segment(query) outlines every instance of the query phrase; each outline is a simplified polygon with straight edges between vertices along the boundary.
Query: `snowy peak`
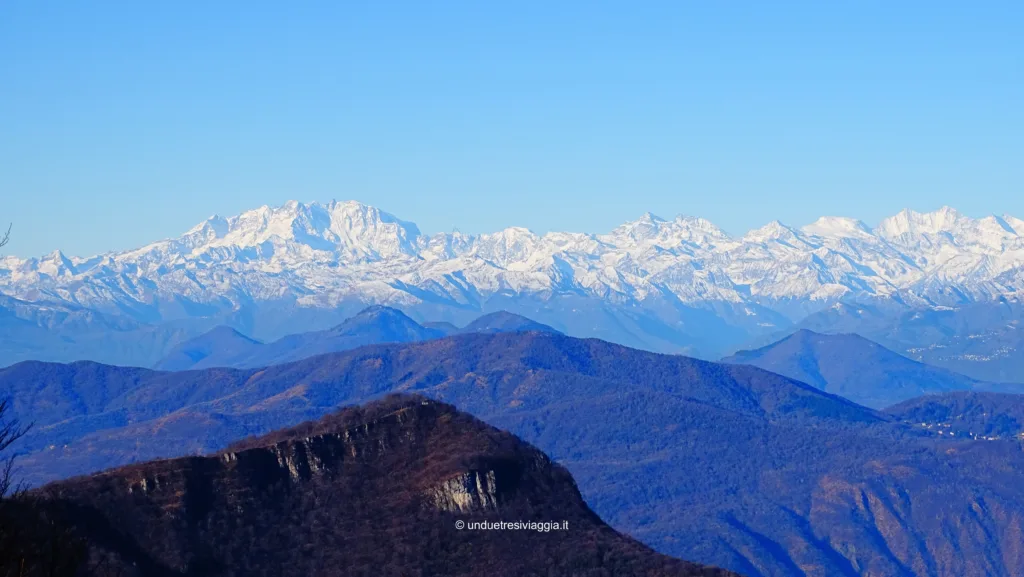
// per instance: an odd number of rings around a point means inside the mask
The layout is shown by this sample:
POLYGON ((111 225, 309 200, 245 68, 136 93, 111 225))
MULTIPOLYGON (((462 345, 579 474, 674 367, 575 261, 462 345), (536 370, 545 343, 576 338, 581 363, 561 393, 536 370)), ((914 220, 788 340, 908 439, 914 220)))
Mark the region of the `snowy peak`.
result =
POLYGON ((520 227, 510 227, 496 233, 482 235, 476 239, 473 255, 504 268, 514 264, 527 262, 538 253, 542 239, 528 229, 520 227))
MULTIPOLYGON (((687 307, 744 306, 740 309, 792 316, 792 310, 810 311, 844 302, 879 299, 950 306, 966 301, 1024 296, 1024 221, 1010 216, 973 219, 948 208, 925 214, 904 209, 872 230, 859 220, 829 215, 799 229, 775 221, 735 239, 704 218, 678 216, 670 221, 648 213, 603 235, 563 232, 536 233, 514 226, 491 234, 467 235, 456 232, 424 236, 416 225, 359 202, 303 203, 292 201, 278 207, 265 206, 231 217, 212 216, 176 239, 160 241, 139 249, 84 259, 69 259, 59 252, 39 259, 0 259, 0 292, 27 301, 92 308, 117 315, 140 310, 139 319, 163 318, 162 302, 177 317, 194 314, 183 310, 235 310, 254 302, 292 300, 301 307, 330 309, 352 303, 387 303, 406 309, 419 306, 479 307, 489 299, 587 299, 624 306, 643 306, 645 302, 674 302, 687 307)), ((748 312, 742 322, 767 323, 761 313, 748 312)))
POLYGON ((702 218, 680 215, 670 222, 649 212, 636 221, 628 222, 618 227, 604 237, 613 244, 625 246, 654 246, 670 249, 682 243, 711 246, 731 239, 727 234, 711 222, 702 218))
POLYGON ((862 221, 851 218, 828 216, 820 218, 814 222, 801 228, 801 231, 807 234, 825 237, 844 238, 858 238, 862 239, 871 237, 873 233, 862 221))
POLYGON ((703 218, 682 215, 678 215, 672 222, 672 227, 678 236, 686 240, 695 241, 701 240, 708 241, 727 241, 731 240, 730 236, 721 229, 709 221, 703 218))
POLYGON ((211 242, 219 238, 223 238, 230 230, 230 225, 227 219, 217 215, 213 215, 206 220, 189 230, 183 235, 182 240, 192 240, 191 244, 195 246, 211 242))
POLYGON ((978 219, 968 217, 949 207, 929 213, 922 213, 906 210, 882 221, 875 231, 878 236, 896 244, 918 250, 926 250, 930 246, 935 247, 947 245, 962 247, 983 247, 988 250, 1001 252, 1020 247, 1021 236, 1013 223, 1021 222, 1011 217, 1002 217, 990 216, 978 219))
POLYGON ((77 272, 73 263, 60 250, 56 250, 44 258, 40 259, 38 267, 39 272, 54 277, 71 277, 77 272))
MULTIPOLYGON (((390 214, 357 202, 330 202, 326 206, 318 203, 304 204, 293 200, 280 207, 263 206, 228 219, 214 216, 187 232, 181 240, 186 247, 199 251, 218 248, 251 248, 266 245, 286 248, 290 242, 299 253, 317 251, 335 252, 348 260, 376 260, 417 253, 416 243, 421 234, 414 224, 402 221, 390 214)), ((267 254, 271 255, 277 252, 269 249, 267 254)))
POLYGON ((903 210, 896 215, 883 220, 876 229, 876 233, 884 238, 893 239, 908 235, 928 234, 933 235, 956 230, 957 226, 966 218, 957 211, 947 206, 933 212, 921 213, 907 209, 903 210))
POLYGON ((1019 236, 1024 236, 1024 220, 1019 219, 1005 213, 1000 219, 1013 233, 1019 236))
POLYGON ((753 230, 744 235, 743 240, 748 242, 761 243, 772 241, 783 241, 800 238, 800 232, 775 220, 762 227, 753 230))
POLYGON ((666 221, 650 212, 647 212, 638 219, 634 221, 627 222, 611 231, 611 236, 630 239, 636 242, 642 242, 646 240, 656 238, 663 225, 666 221))

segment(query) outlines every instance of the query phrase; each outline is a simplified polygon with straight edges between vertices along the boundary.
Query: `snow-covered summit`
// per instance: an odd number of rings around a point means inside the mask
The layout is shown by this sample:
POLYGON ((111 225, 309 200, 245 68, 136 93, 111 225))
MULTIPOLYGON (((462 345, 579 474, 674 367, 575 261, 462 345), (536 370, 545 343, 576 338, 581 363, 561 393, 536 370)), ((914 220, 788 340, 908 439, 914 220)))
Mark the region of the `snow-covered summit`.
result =
POLYGON ((449 232, 426 236, 412 223, 358 202, 302 203, 292 201, 278 207, 263 206, 232 217, 212 216, 177 238, 152 243, 142 248, 81 259, 57 253, 37 259, 0 259, 0 292, 26 301, 73 304, 110 312, 139 309, 185 299, 192 308, 236 306, 248 302, 292 299, 301 306, 332 307, 347 301, 414 305, 425 302, 463 306, 497 295, 546 300, 562 295, 643 305, 649 298, 688 306, 741 305, 748 311, 822 307, 841 300, 888 299, 939 306, 1022 294, 1024 279, 1024 221, 1011 216, 972 219, 948 207, 927 214, 904 210, 871 229, 857 219, 829 216, 798 229, 776 221, 735 238, 705 219, 683 215, 667 220, 648 213, 605 234, 552 232, 540 235, 518 226, 480 236, 449 232))
POLYGON ((864 239, 872 236, 872 231, 861 221, 856 219, 843 217, 826 216, 820 218, 814 222, 801 228, 801 231, 806 234, 825 237, 846 238, 855 238, 864 239))
POLYGON ((309 251, 335 252, 351 260, 388 258, 400 255, 415 255, 418 249, 417 243, 421 235, 416 226, 377 209, 357 202, 331 202, 325 205, 317 203, 305 204, 291 201, 280 207, 263 206, 229 218, 214 216, 187 232, 182 238, 183 244, 197 253, 218 248, 246 249, 268 244, 273 247, 286 247, 289 243, 303 247, 309 251))
POLYGON ((928 213, 919 213, 908 209, 904 209, 894 216, 884 219, 875 230, 877 234, 885 238, 898 238, 905 235, 924 234, 937 234, 956 230, 958 226, 968 220, 974 220, 963 216, 954 209, 946 206, 936 211, 928 213))

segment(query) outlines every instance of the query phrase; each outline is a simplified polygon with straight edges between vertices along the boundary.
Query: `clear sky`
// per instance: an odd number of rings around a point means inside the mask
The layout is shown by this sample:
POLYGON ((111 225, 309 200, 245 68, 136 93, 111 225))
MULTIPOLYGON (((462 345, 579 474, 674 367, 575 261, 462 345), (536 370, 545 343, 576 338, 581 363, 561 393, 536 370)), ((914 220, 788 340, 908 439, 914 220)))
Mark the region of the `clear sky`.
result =
POLYGON ((681 213, 707 217, 734 234, 776 219, 799 226, 826 214, 858 217, 871 224, 905 207, 928 211, 949 204, 972 216, 1006 212, 1024 217, 1024 2, 582 2, 98 2, 52 3, 12 0, 0 3, 0 220, 15 222, 8 254, 39 255, 56 249, 83 256, 178 235, 208 216, 296 200, 356 199, 418 223, 423 231, 487 232, 514 225, 533 229, 602 232, 649 211, 668 217, 681 213))

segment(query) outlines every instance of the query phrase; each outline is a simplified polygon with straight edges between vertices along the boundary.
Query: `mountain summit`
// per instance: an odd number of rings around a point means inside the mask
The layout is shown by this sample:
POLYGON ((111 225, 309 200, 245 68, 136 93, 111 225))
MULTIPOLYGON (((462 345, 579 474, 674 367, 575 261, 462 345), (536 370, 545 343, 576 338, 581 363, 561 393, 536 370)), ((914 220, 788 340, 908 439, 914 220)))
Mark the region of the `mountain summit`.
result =
POLYGON ((203 254, 218 249, 237 249, 258 248, 271 255, 271 249, 282 249, 296 256, 317 251, 331 251, 346 259, 355 260, 373 260, 417 253, 416 244, 421 235, 418 228, 376 208, 352 201, 303 204, 293 200, 280 207, 264 206, 230 218, 214 216, 187 232, 178 242, 186 247, 192 248, 193 254, 203 254))
POLYGON ((269 343, 262 343, 249 338, 229 327, 221 326, 179 345, 166 357, 154 365, 155 369, 175 371, 216 367, 255 368, 295 361, 322 354, 344 351, 371 344, 416 342, 439 338, 453 334, 525 332, 532 331, 561 334, 551 327, 522 316, 503 311, 483 315, 461 329, 442 323, 420 324, 399 310, 387 306, 373 305, 330 329, 289 335, 269 343))
POLYGON ((269 343, 262 343, 249 338, 228 327, 218 327, 178 346, 167 357, 156 364, 155 368, 163 370, 180 370, 219 367, 249 368, 283 363, 326 353, 342 351, 370 344, 412 342, 444 337, 444 331, 422 326, 397 309, 376 305, 367 308, 336 326, 326 330, 289 335, 269 343))
MULTIPOLYGON (((1024 453, 1014 439, 976 440, 959 432, 1019 435, 1020 411, 1005 402, 941 403, 884 415, 804 384, 751 366, 721 364, 627 349, 595 339, 576 339, 552 333, 520 332, 461 335, 417 343, 376 345, 252 371, 216 369, 171 373, 80 363, 69 365, 25 363, 0 371, 0 389, 14 400, 14 416, 37 425, 22 441, 20 465, 28 482, 86 473, 133 461, 217 452, 236 439, 294 425, 396 391, 416 393, 460 407, 540 448, 571 471, 592 509, 610 524, 665 553, 751 575, 918 575, 932 577, 1024 574, 1024 557, 1005 553, 1020 545, 1020 520, 1024 512, 1024 453)), ((516 491, 476 491, 496 468, 475 466, 470 456, 496 457, 488 445, 451 443, 447 434, 407 443, 425 428, 405 420, 393 435, 376 436, 388 427, 351 427, 330 418, 324 425, 305 426, 240 444, 215 459, 193 457, 157 462, 92 477, 73 492, 88 503, 110 499, 108 510, 189 515, 188 511, 213 511, 213 517, 171 517, 185 521, 148 538, 176 547, 211 539, 252 536, 286 544, 320 530, 332 542, 339 528, 352 539, 365 517, 405 522, 409 518, 361 505, 403 502, 409 488, 429 489, 467 472, 474 483, 454 483, 458 501, 472 507, 505 499, 515 514, 521 511, 516 491), (250 513, 236 531, 220 533, 225 501, 250 513), (306 517, 309 505, 295 494, 321 499, 325 516, 306 517), (340 478, 323 453, 339 459, 352 484, 340 478), (372 469, 361 468, 369 456, 380 456, 372 469), (341 445, 347 430, 361 442, 341 445)), ((545 485, 554 499, 540 502, 571 508, 577 498, 543 475, 529 476, 529 487, 545 485)), ((436 420, 442 431, 472 433, 464 418, 440 411, 436 420)), ((377 534, 383 541, 411 526, 404 525, 377 534)), ((592 575, 651 574, 622 570, 592 575)), ((428 515, 426 526, 449 527, 428 515)), ((532 558, 517 548, 517 563, 532 558)), ((324 548, 304 548, 313 557, 324 548)))
MULTIPOLYGON (((491 234, 423 234, 414 224, 358 202, 292 203, 277 207, 263 207, 232 217, 212 217, 180 237, 134 249, 84 259, 57 255, 36 259, 0 259, 0 291, 47 312, 72 307, 149 326, 185 327, 201 317, 204 326, 244 323, 244 333, 265 342, 293 333, 330 328, 366 305, 385 303, 415 316, 463 325, 486 311, 507 310, 578 336, 595 337, 652 350, 717 356, 749 340, 790 328, 802 319, 840 303, 870 303, 907 310, 992 302, 1024 293, 1024 225, 1012 216, 973 219, 948 208, 929 213, 903 211, 872 229, 853 219, 826 217, 802 228, 775 222, 735 238, 704 219, 682 216, 669 220, 648 214, 604 234, 553 232, 540 235, 516 226, 491 234)), ((13 350, 42 349, 54 355, 120 361, 103 355, 108 346, 86 354, 90 342, 73 334, 55 344, 17 343, 13 350)), ((160 336, 161 342, 174 342, 175 336, 160 336)), ((10 353, 16 361, 27 353, 10 353)))
POLYGON ((985 390, 1002 390, 1010 386, 978 381, 948 370, 932 366, 910 359, 856 334, 822 334, 802 329, 777 342, 755 350, 741 351, 722 360, 728 363, 753 365, 812 385, 825 391, 873 408, 884 408, 918 396, 956 391, 985 390))
POLYGON ((445 404, 413 396, 394 396, 367 406, 349 408, 318 421, 240 442, 217 454, 139 464, 49 486, 43 492, 68 505, 66 522, 87 542, 94 557, 103 559, 110 573, 127 577, 248 575, 303 576, 413 575, 502 576, 537 575, 623 575, 727 577, 733 573, 665 557, 607 527, 585 504, 570 474, 536 449, 445 404), (526 523, 510 530, 474 530, 472 523, 526 523))
POLYGON ((536 322, 528 318, 505 311, 500 311, 482 316, 457 332, 464 333, 488 333, 511 332, 524 332, 535 331, 553 333, 559 332, 548 325, 536 322))

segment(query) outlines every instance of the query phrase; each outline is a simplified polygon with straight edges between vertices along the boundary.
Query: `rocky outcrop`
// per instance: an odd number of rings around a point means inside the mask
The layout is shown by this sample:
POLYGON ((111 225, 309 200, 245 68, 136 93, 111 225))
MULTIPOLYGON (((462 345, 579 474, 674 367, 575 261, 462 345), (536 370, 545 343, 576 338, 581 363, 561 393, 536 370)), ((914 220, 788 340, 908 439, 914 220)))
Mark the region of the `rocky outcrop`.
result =
POLYGON ((496 474, 494 470, 480 471, 473 470, 465 472, 448 479, 430 489, 427 494, 432 504, 440 510, 459 513, 492 510, 497 508, 497 483, 496 474))
POLYGON ((397 396, 360 408, 351 408, 317 421, 240 442, 214 455, 149 462, 49 485, 35 494, 67 507, 75 532, 88 542, 91 558, 104 560, 104 566, 125 576, 198 575, 342 576, 347 575, 727 575, 731 573, 667 558, 612 530, 588 509, 568 472, 512 435, 498 431, 447 405, 416 397, 397 396), (473 531, 460 524, 472 520, 538 522, 549 530, 473 531))

